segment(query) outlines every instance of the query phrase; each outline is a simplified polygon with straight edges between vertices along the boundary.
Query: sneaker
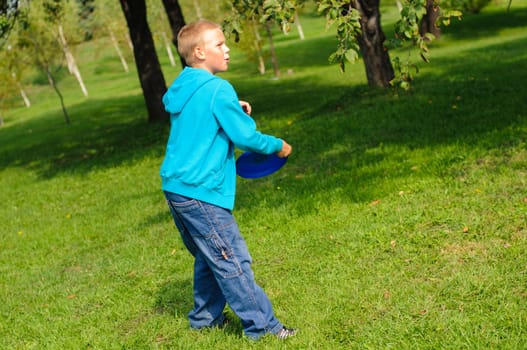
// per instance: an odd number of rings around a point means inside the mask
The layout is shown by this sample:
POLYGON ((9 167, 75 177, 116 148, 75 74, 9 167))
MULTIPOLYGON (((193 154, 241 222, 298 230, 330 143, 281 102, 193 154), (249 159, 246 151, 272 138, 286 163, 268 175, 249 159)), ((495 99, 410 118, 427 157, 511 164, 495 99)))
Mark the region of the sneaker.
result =
POLYGON ((274 335, 279 339, 284 339, 292 337, 297 334, 297 329, 287 328, 284 326, 279 332, 274 335))

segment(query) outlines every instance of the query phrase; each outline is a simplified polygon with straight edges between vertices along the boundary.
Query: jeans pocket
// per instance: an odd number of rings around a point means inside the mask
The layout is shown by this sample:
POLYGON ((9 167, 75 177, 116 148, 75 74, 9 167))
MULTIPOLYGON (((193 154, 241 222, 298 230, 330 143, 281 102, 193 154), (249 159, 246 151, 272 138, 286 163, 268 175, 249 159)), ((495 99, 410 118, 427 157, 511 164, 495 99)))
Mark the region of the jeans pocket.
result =
POLYGON ((181 226, 180 231, 186 232, 183 238, 192 241, 192 244, 186 243, 187 248, 191 245, 196 247, 194 255, 198 252, 207 260, 209 266, 216 274, 226 278, 234 277, 242 274, 242 270, 240 261, 244 261, 244 256, 236 256, 235 249, 231 246, 239 241, 239 232, 231 212, 225 209, 197 200, 179 196, 179 198, 170 198, 169 203, 174 215, 181 226))
POLYGON ((235 255, 232 248, 222 239, 218 233, 214 232, 208 236, 207 239, 210 254, 210 258, 214 259, 214 269, 224 278, 230 278, 238 276, 242 274, 242 271, 239 260, 235 255))

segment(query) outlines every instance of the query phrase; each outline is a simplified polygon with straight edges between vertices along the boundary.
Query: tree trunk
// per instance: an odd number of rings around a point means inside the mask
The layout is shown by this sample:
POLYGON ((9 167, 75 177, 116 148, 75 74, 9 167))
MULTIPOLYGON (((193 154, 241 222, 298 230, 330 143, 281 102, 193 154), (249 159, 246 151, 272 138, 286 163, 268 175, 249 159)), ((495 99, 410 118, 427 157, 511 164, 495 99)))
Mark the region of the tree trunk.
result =
POLYGON ((384 46, 384 42, 386 38, 381 28, 380 21, 379 0, 357 0, 352 2, 352 6, 360 12, 361 16, 360 20, 362 33, 357 38, 364 61, 369 86, 388 87, 391 81, 394 77, 394 71, 389 56, 388 51, 384 46))
POLYGON ((63 96, 61 93, 51 72, 49 65, 46 64, 45 68, 48 79, 48 81, 53 88, 57 94, 60 100, 61 106, 65 120, 66 124, 70 125, 70 120, 69 115, 65 106, 63 96))
POLYGON ((201 9, 199 3, 198 4, 197 0, 193 0, 194 6, 196 10, 196 14, 198 19, 202 19, 203 18, 201 9))
POLYGON ((305 37, 302 25, 301 24, 300 19, 298 15, 298 12, 295 11, 294 17, 294 21, 295 23, 299 34, 300 40, 304 40, 305 38, 305 37))
POLYGON ((69 72, 74 75, 78 82, 84 95, 84 96, 88 97, 88 92, 84 83, 82 77, 75 60, 73 55, 69 49, 67 43, 66 39, 64 35, 62 24, 58 24, 59 41, 63 49, 64 53, 67 63, 69 72))
POLYGON ((134 55, 138 73, 148 113, 148 122, 167 121, 169 117, 165 110, 161 99, 166 91, 166 84, 156 52, 151 32, 147 22, 146 9, 146 5, 144 0, 120 0, 121 5, 128 25, 133 46, 134 55))
POLYGON ((399 0, 394 0, 396 1, 396 5, 398 9, 399 12, 401 12, 403 7, 401 1, 399 0))
POLYGON ((108 32, 109 30, 110 37, 112 44, 113 45, 120 60, 124 70, 127 72, 129 71, 129 68, 125 58, 120 48, 117 40, 113 31, 109 26, 108 28, 108 32))
POLYGON ((174 67, 175 65, 175 61, 171 46, 166 34, 163 30, 160 34, 163 40, 163 44, 164 43, 171 66, 174 67))
POLYGON ((30 107, 31 105, 30 101, 20 81, 19 81, 17 76, 16 73, 12 72, 11 76, 12 74, 13 79, 16 83, 22 98, 26 107, 30 107))
MULTIPOLYGON (((181 8, 177 0, 163 0, 163 4, 167 15, 172 32, 172 41, 177 49, 177 36, 180 30, 185 24, 185 22, 181 8)), ((187 65, 184 60, 180 55, 180 60, 183 68, 187 65)))
POLYGON ((262 75, 265 74, 266 69, 264 60, 261 48, 259 43, 260 37, 257 24, 254 20, 252 23, 252 27, 255 35, 254 44, 254 45, 258 59, 259 64, 258 65, 258 70, 262 75))
POLYGON ((30 39, 34 46, 36 59, 36 63, 38 68, 46 73, 48 81, 55 91, 59 97, 63 113, 65 118, 66 124, 70 124, 70 120, 68 112, 67 112, 63 97, 56 83, 56 81, 52 73, 50 68, 50 64, 48 60, 44 55, 44 51, 40 45, 39 42, 35 36, 31 36, 30 39))
POLYGON ((273 63, 274 75, 277 80, 280 76, 280 72, 278 62, 274 45, 272 32, 271 27, 271 25, 268 20, 265 24, 266 31, 268 36, 271 55, 272 65, 273 63))
POLYGON ((26 107, 30 107, 31 105, 30 101, 25 91, 20 83, 18 82, 17 84, 19 88, 20 93, 26 107))
POLYGON ((434 0, 426 0, 426 13, 421 20, 420 27, 420 33, 422 37, 425 33, 430 33, 434 35, 437 40, 441 35, 441 31, 439 27, 435 24, 438 18, 439 14, 439 7, 434 0))

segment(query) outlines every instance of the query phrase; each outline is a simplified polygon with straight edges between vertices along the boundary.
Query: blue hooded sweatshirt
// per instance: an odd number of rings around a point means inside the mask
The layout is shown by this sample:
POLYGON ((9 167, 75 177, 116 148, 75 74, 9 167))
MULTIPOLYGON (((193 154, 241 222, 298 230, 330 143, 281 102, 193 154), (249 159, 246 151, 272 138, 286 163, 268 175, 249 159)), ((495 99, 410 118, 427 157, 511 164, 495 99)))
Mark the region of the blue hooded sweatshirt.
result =
POLYGON ((267 154, 278 152, 282 149, 282 140, 273 136, 263 134, 257 130, 254 120, 244 112, 239 103, 238 96, 230 83, 203 69, 186 67, 169 88, 163 98, 166 111, 170 113, 171 127, 164 160, 161 167, 162 190, 192 198, 232 210, 234 206, 236 181, 234 146, 243 150, 267 154))

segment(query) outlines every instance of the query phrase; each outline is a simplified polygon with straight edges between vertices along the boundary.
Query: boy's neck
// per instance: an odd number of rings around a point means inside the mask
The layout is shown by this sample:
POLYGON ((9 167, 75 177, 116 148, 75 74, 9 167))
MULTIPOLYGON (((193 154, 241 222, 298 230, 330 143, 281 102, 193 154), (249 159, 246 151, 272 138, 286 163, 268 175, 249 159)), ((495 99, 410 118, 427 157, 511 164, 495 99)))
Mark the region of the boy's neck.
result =
POLYGON ((194 64, 189 67, 196 69, 201 69, 206 71, 214 75, 215 73, 211 71, 205 66, 198 63, 196 64, 194 64))

